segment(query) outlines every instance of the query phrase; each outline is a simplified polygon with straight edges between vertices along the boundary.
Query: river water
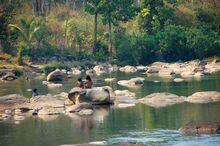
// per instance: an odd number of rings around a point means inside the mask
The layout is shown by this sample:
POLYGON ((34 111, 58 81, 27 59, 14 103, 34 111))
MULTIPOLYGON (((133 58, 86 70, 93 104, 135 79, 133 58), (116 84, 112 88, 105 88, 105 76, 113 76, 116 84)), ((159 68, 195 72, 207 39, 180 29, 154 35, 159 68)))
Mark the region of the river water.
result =
MULTIPOLYGON (((19 123, 15 123, 12 121, 4 122, 0 122, 0 146, 58 146, 62 144, 79 144, 103 140, 107 141, 109 145, 113 145, 118 142, 142 142, 148 145, 158 146, 171 145, 190 146, 188 145, 205 146, 215 146, 220 145, 220 135, 210 135, 188 136, 182 135, 177 131, 180 127, 191 121, 204 122, 202 121, 220 122, 220 103, 197 104, 184 103, 156 109, 142 104, 138 104, 134 107, 132 107, 121 109, 110 106, 96 109, 93 116, 87 117, 81 117, 74 115, 46 116, 37 117, 31 116, 29 117, 19 123)), ((94 85, 97 86, 102 86, 106 85, 111 86, 114 90, 118 89, 121 90, 126 89, 136 93, 137 98, 141 98, 151 93, 158 92, 166 92, 173 93, 178 95, 187 96, 200 91, 220 91, 220 73, 218 73, 198 79, 187 79, 180 83, 176 83, 169 79, 165 79, 153 77, 147 77, 139 73, 129 74, 118 72, 117 73, 105 75, 98 77, 93 77, 94 85), (108 77, 114 77, 120 80, 125 79, 129 79, 133 77, 145 77, 145 82, 142 87, 134 89, 120 86, 115 83, 105 83, 104 79, 108 77)), ((73 87, 77 77, 74 77, 65 82, 61 88, 50 89, 43 85, 42 82, 46 77, 34 77, 27 81, 23 77, 11 82, 6 83, 0 82, 0 96, 11 94, 20 94, 30 98, 31 94, 27 89, 37 88, 40 94, 57 94, 61 92, 67 92, 73 87)))

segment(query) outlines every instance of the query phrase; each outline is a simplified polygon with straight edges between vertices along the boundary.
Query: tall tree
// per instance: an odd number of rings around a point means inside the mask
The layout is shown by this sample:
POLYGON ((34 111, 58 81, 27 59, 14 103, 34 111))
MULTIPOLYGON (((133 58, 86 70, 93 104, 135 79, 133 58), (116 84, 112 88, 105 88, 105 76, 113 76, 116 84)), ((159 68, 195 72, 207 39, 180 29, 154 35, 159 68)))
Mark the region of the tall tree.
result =
POLYGON ((98 15, 100 12, 100 2, 102 1, 98 0, 87 0, 85 6, 85 11, 91 14, 92 15, 94 15, 94 24, 93 39, 93 52, 94 54, 95 50, 97 42, 97 33, 98 19, 98 15))
POLYGON ((135 4, 133 0, 101 0, 100 4, 102 19, 104 24, 108 25, 109 39, 109 43, 108 48, 110 56, 111 56, 113 52, 112 47, 112 25, 116 26, 117 24, 118 26, 119 22, 126 22, 133 18, 133 17, 137 15, 139 9, 138 5, 135 4))
MULTIPOLYGON (((155 33, 162 28, 165 23, 168 23, 172 21, 173 17, 173 9, 170 8, 165 6, 165 4, 163 0, 142 0, 141 3, 141 12, 139 18, 139 25, 142 31, 148 34, 153 34, 155 33)), ((167 0, 167 2, 171 3, 176 3, 175 0, 169 0, 169 1, 167 0)))

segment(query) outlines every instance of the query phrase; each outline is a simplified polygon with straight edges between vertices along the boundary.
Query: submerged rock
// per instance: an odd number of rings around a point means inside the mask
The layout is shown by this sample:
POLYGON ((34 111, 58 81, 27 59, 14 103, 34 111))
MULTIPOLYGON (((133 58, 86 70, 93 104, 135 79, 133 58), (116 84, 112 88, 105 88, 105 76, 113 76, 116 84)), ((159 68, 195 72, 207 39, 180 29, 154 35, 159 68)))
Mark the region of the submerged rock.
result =
POLYGON ((187 98, 187 101, 193 103, 203 103, 216 102, 220 101, 220 92, 214 91, 207 91, 205 92, 197 92, 193 94, 187 98))
POLYGON ((209 123, 211 122, 203 123, 199 123, 191 122, 187 124, 179 129, 180 132, 184 134, 194 135, 197 134, 220 134, 220 124, 218 123, 209 123))
POLYGON ((114 103, 116 107, 121 108, 125 108, 135 106, 138 102, 135 96, 135 93, 131 92, 127 90, 116 90, 115 93, 115 98, 114 103))
POLYGON ((143 85, 144 84, 144 80, 146 79, 139 77, 135 78, 133 78, 129 80, 124 80, 118 81, 118 84, 122 86, 133 87, 139 87, 143 85))
POLYGON ((56 69, 56 70, 50 73, 49 74, 47 77, 47 81, 52 82, 62 81, 67 79, 67 74, 63 72, 58 69, 56 69))
POLYGON ((139 99, 139 102, 145 104, 149 106, 156 107, 156 108, 163 107, 175 104, 182 103, 185 101, 185 97, 176 95, 175 94, 167 93, 154 93, 152 94, 151 94, 141 99, 139 99))

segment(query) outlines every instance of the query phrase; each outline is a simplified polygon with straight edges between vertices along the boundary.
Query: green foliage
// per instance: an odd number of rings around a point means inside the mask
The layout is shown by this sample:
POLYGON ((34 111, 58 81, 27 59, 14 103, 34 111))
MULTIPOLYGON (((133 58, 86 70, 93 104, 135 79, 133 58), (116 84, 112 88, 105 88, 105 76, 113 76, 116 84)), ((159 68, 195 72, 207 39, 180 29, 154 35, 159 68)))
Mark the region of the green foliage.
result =
POLYGON ((173 14, 173 9, 166 7, 163 1, 164 0, 156 0, 158 1, 150 0, 142 0, 141 3, 141 12, 139 16, 139 22, 140 30, 145 33, 149 34, 153 34, 162 29, 165 23, 166 24, 172 22, 173 14))
POLYGON ((61 62, 56 61, 52 61, 52 62, 42 67, 41 69, 48 73, 54 71, 56 69, 63 69, 70 70, 70 67, 68 65, 61 62))

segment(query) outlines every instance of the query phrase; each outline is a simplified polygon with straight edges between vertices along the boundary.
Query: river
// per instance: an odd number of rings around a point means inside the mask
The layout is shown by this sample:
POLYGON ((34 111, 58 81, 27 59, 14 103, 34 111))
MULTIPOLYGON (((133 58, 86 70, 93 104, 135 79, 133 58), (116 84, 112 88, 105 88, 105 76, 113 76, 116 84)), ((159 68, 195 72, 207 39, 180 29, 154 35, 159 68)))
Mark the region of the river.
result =
MULTIPOLYGON (((202 121, 220 122, 220 103, 196 104, 184 103, 161 108, 153 108, 142 104, 138 104, 134 107, 119 109, 112 106, 102 107, 95 111, 94 115, 89 117, 79 117, 68 115, 35 117, 31 116, 27 118, 19 123, 15 123, 12 121, 0 122, 0 146, 58 146, 62 144, 80 144, 95 141, 106 140, 110 146, 118 142, 124 141, 135 142, 142 142, 148 145, 164 146, 165 145, 181 145, 185 146, 192 145, 206 146, 209 145, 214 146, 220 145, 220 135, 211 135, 189 136, 182 135, 177 131, 180 127, 191 121, 204 122, 202 121)), ((136 93, 137 98, 141 98, 151 93, 158 92, 166 92, 173 93, 178 95, 187 96, 199 91, 220 91, 220 73, 218 73, 198 79, 188 79, 177 84, 170 79, 165 79, 154 77, 147 77, 139 73, 129 74, 118 72, 110 75, 104 75, 97 77, 93 77, 94 86, 102 86, 106 85, 111 86, 114 90, 118 89, 121 90, 126 89, 136 93), (125 79, 129 79, 133 77, 145 77, 145 81, 142 87, 134 89, 120 86, 115 83, 107 83, 103 80, 108 77, 114 77, 120 80, 125 79)), ((37 88, 40 94, 57 94, 61 92, 67 92, 73 87, 77 77, 74 77, 65 82, 61 88, 55 88, 51 89, 41 84, 45 77, 31 77, 30 81, 24 78, 20 78, 12 82, 4 83, 0 81, 0 96, 11 94, 20 94, 30 99, 31 93, 27 89, 37 88)))

